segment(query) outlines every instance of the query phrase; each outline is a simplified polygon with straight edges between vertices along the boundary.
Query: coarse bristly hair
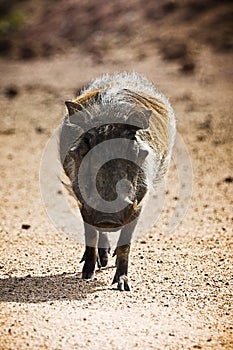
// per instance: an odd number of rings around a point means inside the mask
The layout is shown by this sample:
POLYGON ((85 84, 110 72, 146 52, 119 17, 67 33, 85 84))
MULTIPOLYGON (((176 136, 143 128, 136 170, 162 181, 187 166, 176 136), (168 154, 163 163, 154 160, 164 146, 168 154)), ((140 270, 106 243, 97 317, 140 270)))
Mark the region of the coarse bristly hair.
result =
MULTIPOLYGON (((149 175, 150 183, 147 185, 154 187, 163 177, 167 170, 171 156, 172 147, 174 142, 175 134, 175 118, 173 110, 167 98, 162 94, 142 75, 135 72, 129 73, 123 72, 111 75, 107 74, 96 79, 83 89, 78 97, 71 102, 71 108, 74 110, 69 109, 69 115, 74 114, 76 131, 74 139, 70 141, 70 148, 78 145, 78 139, 85 129, 85 125, 100 125, 103 120, 107 120, 109 124, 112 123, 126 123, 132 115, 138 115, 142 121, 145 112, 150 110, 151 114, 148 128, 142 128, 137 131, 136 136, 137 142, 143 146, 143 148, 148 150, 148 156, 143 166, 149 175)), ((64 121, 64 125, 72 124, 72 119, 67 116, 64 121)), ((73 165, 67 163, 67 167, 72 168, 73 165)))

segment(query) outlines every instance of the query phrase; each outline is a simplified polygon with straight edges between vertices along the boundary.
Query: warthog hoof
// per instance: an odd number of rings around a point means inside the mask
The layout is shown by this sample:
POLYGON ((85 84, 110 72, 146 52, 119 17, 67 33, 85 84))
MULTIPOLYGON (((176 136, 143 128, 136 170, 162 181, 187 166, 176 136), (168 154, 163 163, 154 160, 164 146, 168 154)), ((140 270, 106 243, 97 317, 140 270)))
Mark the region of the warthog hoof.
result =
POLYGON ((118 283, 117 288, 120 291, 129 291, 131 290, 131 286, 129 278, 125 275, 119 276, 121 277, 116 277, 116 274, 113 281, 113 284, 117 282, 118 283))

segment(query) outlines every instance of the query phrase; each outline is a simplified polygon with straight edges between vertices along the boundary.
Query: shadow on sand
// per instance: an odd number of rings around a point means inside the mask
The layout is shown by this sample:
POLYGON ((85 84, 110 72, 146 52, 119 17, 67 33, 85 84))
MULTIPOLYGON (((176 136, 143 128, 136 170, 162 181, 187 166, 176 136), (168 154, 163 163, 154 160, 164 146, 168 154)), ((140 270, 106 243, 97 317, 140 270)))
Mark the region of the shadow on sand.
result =
POLYGON ((0 302, 8 302, 37 303, 58 300, 81 300, 87 297, 88 294, 106 289, 106 283, 97 280, 87 281, 83 280, 76 274, 62 273, 64 274, 56 275, 36 277, 29 276, 16 278, 17 277, 0 279, 0 302))

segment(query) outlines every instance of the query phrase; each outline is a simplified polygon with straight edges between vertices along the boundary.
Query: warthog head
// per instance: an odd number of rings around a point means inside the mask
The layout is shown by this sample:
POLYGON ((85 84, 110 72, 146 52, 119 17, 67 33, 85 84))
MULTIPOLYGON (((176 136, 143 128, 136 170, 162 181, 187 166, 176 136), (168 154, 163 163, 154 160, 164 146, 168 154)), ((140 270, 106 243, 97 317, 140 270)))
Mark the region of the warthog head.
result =
POLYGON ((69 108, 69 115, 62 127, 60 146, 64 170, 71 180, 73 191, 78 201, 82 216, 85 222, 100 229, 114 230, 118 229, 136 218, 140 214, 141 202, 147 191, 147 180, 143 165, 150 151, 147 145, 143 143, 140 134, 145 132, 149 125, 149 119, 152 112, 147 110, 141 111, 129 110, 130 106, 126 103, 120 110, 106 107, 102 110, 92 112, 91 117, 95 112, 95 117, 90 119, 90 113, 84 110, 78 111, 69 108))

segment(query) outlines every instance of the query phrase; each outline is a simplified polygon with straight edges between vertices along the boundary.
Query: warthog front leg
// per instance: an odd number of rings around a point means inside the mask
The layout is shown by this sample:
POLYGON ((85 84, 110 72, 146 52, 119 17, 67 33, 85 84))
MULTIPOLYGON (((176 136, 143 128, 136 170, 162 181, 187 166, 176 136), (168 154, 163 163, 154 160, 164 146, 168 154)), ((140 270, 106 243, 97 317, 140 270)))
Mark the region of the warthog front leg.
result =
POLYGON ((118 247, 115 249, 114 256, 116 255, 116 272, 112 283, 118 283, 118 284, 117 288, 122 291, 129 291, 130 289, 130 285, 129 280, 127 275, 128 273, 128 262, 130 247, 130 242, 129 244, 118 247))
POLYGON ((128 276, 128 264, 131 240, 134 229, 137 223, 137 219, 134 220, 134 221, 124 227, 121 231, 119 239, 117 245, 117 247, 114 252, 113 256, 117 255, 116 256, 116 271, 112 284, 117 283, 119 283, 118 284, 117 288, 122 291, 130 291, 131 288, 130 283, 128 276))
POLYGON ((95 267, 97 260, 98 253, 97 251, 98 233, 96 229, 89 225, 85 223, 84 222, 85 234, 86 248, 83 256, 80 262, 85 262, 83 267, 82 274, 82 279, 93 279, 94 277, 95 267))

